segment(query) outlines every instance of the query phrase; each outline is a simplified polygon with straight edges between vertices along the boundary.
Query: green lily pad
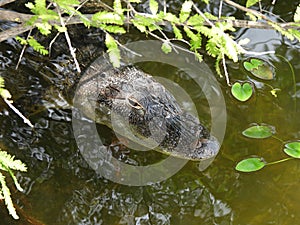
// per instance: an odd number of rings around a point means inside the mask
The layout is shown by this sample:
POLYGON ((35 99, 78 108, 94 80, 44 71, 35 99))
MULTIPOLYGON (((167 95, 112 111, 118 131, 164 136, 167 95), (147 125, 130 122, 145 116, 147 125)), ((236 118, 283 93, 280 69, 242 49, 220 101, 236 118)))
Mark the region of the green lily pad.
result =
POLYGON ((243 64, 245 69, 255 76, 261 79, 266 80, 271 80, 274 78, 274 74, 273 69, 269 64, 259 59, 251 59, 250 62, 244 62, 243 64))
POLYGON ((241 172, 251 172, 259 170, 263 168, 266 164, 263 160, 264 159, 258 158, 249 158, 241 161, 236 165, 235 169, 241 172))
POLYGON ((248 128, 242 132, 243 135, 247 137, 252 138, 258 139, 267 138, 273 135, 274 132, 272 128, 268 126, 262 125, 257 125, 248 128))
POLYGON ((252 95, 253 91, 252 86, 248 83, 244 83, 242 86, 240 83, 236 82, 231 88, 231 92, 234 97, 240 101, 247 101, 252 95))
POLYGON ((284 152, 288 155, 294 158, 300 158, 300 142, 290 142, 285 145, 284 152))
POLYGON ((249 72, 254 69, 258 69, 260 65, 261 66, 265 63, 261 60, 257 59, 251 59, 250 62, 245 62, 243 63, 246 70, 250 71, 249 72))

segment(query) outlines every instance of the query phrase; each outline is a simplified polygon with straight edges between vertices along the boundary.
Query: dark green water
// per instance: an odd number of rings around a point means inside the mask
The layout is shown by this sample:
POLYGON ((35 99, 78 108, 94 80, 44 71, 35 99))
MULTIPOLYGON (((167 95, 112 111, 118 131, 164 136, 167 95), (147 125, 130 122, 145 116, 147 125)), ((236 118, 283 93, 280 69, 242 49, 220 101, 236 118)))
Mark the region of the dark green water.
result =
MULTIPOLYGON (((218 155, 211 165, 201 173, 196 162, 190 162, 174 176, 157 184, 140 187, 133 187, 114 183, 96 174, 89 166, 79 152, 73 133, 71 111, 62 94, 67 84, 66 78, 75 74, 70 57, 58 51, 51 59, 40 57, 30 51, 26 53, 19 69, 15 69, 21 47, 12 40, 0 43, 0 74, 6 81, 6 86, 12 94, 16 105, 35 125, 34 131, 28 127, 10 110, 1 103, 0 130, 0 143, 3 148, 27 164, 28 173, 18 173, 18 179, 25 190, 25 193, 13 193, 13 199, 24 212, 48 225, 83 224, 175 224, 218 224, 222 225, 231 224, 279 224, 292 225, 300 223, 299 209, 300 205, 300 172, 300 161, 294 160, 268 167, 259 172, 248 174, 240 173, 234 170, 236 163, 242 159, 251 156, 260 156, 269 162, 286 157, 282 150, 282 143, 276 139, 254 140, 243 137, 241 132, 254 123, 266 123, 276 128, 276 136, 284 141, 300 139, 299 100, 300 72, 299 61, 300 55, 298 42, 285 41, 276 32, 240 29, 235 34, 240 39, 247 37, 251 39, 251 43, 246 46, 253 51, 272 50, 287 59, 295 69, 297 93, 294 92, 294 84, 289 66, 282 58, 275 55, 263 56, 275 66, 276 75, 275 80, 264 82, 253 77, 242 68, 242 64, 227 63, 232 82, 238 80, 249 80, 255 84, 255 95, 245 103, 240 103, 232 97, 224 79, 218 78, 226 102, 227 118, 227 127, 225 137, 218 155), (281 89, 277 98, 272 96, 268 84, 281 89)), ((191 96, 203 120, 209 122, 207 111, 207 103, 197 86, 191 85, 191 81, 180 73, 156 64, 147 63, 140 66, 156 75, 160 73, 164 76, 179 83, 191 96)), ((91 57, 81 57, 81 64, 85 66, 91 63, 92 59, 100 52, 101 46, 97 41, 87 44, 82 48, 78 42, 79 53, 88 49, 91 57)), ((130 163, 135 163, 139 160, 147 164, 147 161, 127 150, 120 151, 116 147, 112 149, 116 158, 125 158, 130 163)), ((115 140, 112 130, 100 125, 98 129, 104 143, 108 145, 115 140)), ((290 12, 286 10, 287 6, 283 3, 273 10, 288 18, 290 12)), ((162 157, 158 152, 150 156, 158 160, 162 157)))

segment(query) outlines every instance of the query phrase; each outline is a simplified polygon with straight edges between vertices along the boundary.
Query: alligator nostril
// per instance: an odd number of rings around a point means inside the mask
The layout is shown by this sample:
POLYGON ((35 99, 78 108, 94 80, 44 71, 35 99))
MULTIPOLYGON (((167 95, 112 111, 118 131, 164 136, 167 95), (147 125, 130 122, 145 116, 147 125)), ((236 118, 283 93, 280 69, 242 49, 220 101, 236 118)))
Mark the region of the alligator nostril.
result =
POLYGON ((195 141, 191 143, 190 147, 193 149, 196 149, 201 147, 202 145, 202 143, 201 139, 196 139, 195 141))

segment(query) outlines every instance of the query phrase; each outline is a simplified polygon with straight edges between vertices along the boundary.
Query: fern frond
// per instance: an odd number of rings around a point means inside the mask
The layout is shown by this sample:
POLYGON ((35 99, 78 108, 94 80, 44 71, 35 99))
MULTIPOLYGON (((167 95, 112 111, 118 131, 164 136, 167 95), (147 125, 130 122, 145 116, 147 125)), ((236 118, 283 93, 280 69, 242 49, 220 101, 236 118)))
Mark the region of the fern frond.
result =
MULTIPOLYGON (((28 171, 26 165, 19 160, 15 160, 14 157, 9 154, 5 151, 0 150, 0 170, 6 171, 9 173, 13 180, 15 185, 19 191, 23 191, 22 187, 20 185, 17 180, 16 176, 14 175, 12 170, 24 171, 28 171)), ((15 219, 19 218, 13 205, 10 191, 6 184, 5 177, 0 171, 0 181, 1 187, 0 194, 0 198, 3 198, 4 200, 10 215, 15 219)))
POLYGON ((5 100, 10 99, 12 97, 10 93, 6 88, 5 90, 4 80, 1 76, 0 78, 0 96, 5 100))
POLYGON ((43 55, 47 55, 49 53, 48 50, 46 50, 44 46, 43 46, 36 40, 32 37, 29 37, 28 42, 29 45, 36 51, 43 55))
POLYGON ((104 11, 100 11, 102 12, 95 13, 92 18, 92 21, 96 23, 103 23, 110 24, 123 25, 123 19, 119 14, 111 12, 104 11))
POLYGON ((120 65, 120 58, 121 60, 120 51, 117 43, 113 37, 107 33, 106 36, 105 41, 106 47, 109 49, 107 50, 109 55, 110 61, 113 65, 115 67, 119 67, 120 65))
POLYGON ((192 6, 193 5, 193 1, 185 1, 182 5, 182 6, 179 16, 180 22, 182 22, 182 23, 186 21, 190 15, 192 6))
POLYGON ((15 219, 19 219, 19 216, 17 214, 11 198, 11 194, 9 188, 7 187, 4 175, 0 172, 0 181, 2 193, 3 198, 8 210, 10 215, 15 219))
POLYGON ((16 170, 26 172, 27 170, 27 168, 25 164, 19 160, 14 159, 14 156, 12 156, 5 151, 0 150, 0 169, 3 170, 8 171, 7 168, 8 168, 12 170, 16 170))

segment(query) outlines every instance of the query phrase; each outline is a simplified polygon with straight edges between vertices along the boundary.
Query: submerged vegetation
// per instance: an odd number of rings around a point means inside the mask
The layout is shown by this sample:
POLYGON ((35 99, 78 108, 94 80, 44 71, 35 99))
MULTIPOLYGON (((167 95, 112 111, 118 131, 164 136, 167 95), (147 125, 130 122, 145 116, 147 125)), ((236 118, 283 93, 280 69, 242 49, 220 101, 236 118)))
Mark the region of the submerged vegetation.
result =
MULTIPOLYGON (((129 25, 147 36, 157 39, 162 42, 161 48, 166 54, 179 48, 183 50, 192 52, 199 61, 203 60, 203 52, 215 59, 215 69, 218 75, 225 78, 227 84, 231 89, 231 93, 237 101, 246 102, 255 94, 254 90, 255 85, 247 81, 239 81, 232 84, 230 75, 227 71, 226 60, 230 60, 236 63, 241 59, 244 54, 254 56, 249 60, 243 63, 245 70, 257 78, 264 80, 273 80, 274 72, 271 65, 256 57, 275 52, 252 52, 245 49, 242 44, 252 40, 245 39, 238 43, 231 34, 235 31, 235 27, 246 26, 257 28, 263 28, 274 29, 290 40, 300 40, 300 33, 298 29, 300 25, 300 5, 295 11, 292 22, 286 23, 275 22, 254 7, 260 4, 260 0, 248 0, 244 6, 229 0, 220 1, 219 15, 213 15, 207 12, 203 12, 199 6, 201 4, 208 4, 210 0, 204 0, 200 4, 189 0, 184 1, 178 12, 170 12, 165 1, 160 2, 155 0, 148 0, 148 9, 144 12, 138 11, 137 6, 142 2, 138 0, 130 0, 126 1, 114 0, 112 6, 101 3, 103 10, 90 14, 83 14, 80 10, 88 1, 68 0, 55 0, 51 1, 41 0, 35 0, 24 5, 31 11, 31 15, 15 12, 14 17, 4 17, 12 12, 5 10, 1 10, 0 20, 4 20, 18 22, 23 28, 18 32, 12 28, 4 34, 0 34, 1 41, 13 37, 26 48, 30 47, 42 55, 48 55, 58 35, 64 35, 78 72, 81 72, 74 48, 70 39, 68 31, 68 25, 82 23, 88 28, 93 27, 100 28, 105 34, 105 43, 110 59, 114 66, 120 66, 120 48, 125 47, 118 41, 117 36, 127 34, 129 25), (222 6, 225 3, 243 12, 250 18, 246 21, 240 21, 233 17, 222 16, 222 6), (42 43, 30 32, 35 28, 43 35, 57 34, 55 38, 48 44, 42 43), (29 31, 26 37, 22 35, 25 31, 29 31), (174 44, 180 42, 181 46, 174 44)), ((296 141, 282 142, 284 152, 291 157, 269 163, 259 157, 254 157, 243 160, 237 164, 236 169, 243 172, 253 172, 272 164, 300 157, 300 143, 296 141)), ((12 170, 26 171, 26 167, 21 161, 17 160, 6 152, 0 150, 0 169, 7 172, 13 180, 18 190, 22 191, 12 170)), ((262 139, 272 137, 278 139, 274 135, 275 130, 271 126, 261 125, 254 125, 241 133, 248 138, 262 139)), ((11 199, 9 189, 6 184, 5 175, 0 172, 0 180, 1 186, 0 197, 4 199, 9 212, 14 219, 18 218, 11 199)), ((0 95, 4 100, 29 126, 33 127, 31 123, 11 104, 9 91, 4 88, 4 81, 0 76, 0 95)), ((274 88, 269 85, 273 96, 277 96, 278 88, 274 88)), ((289 63, 294 81, 294 92, 296 92, 295 75, 289 63)), ((23 51, 21 52, 20 61, 22 57, 23 51)))

